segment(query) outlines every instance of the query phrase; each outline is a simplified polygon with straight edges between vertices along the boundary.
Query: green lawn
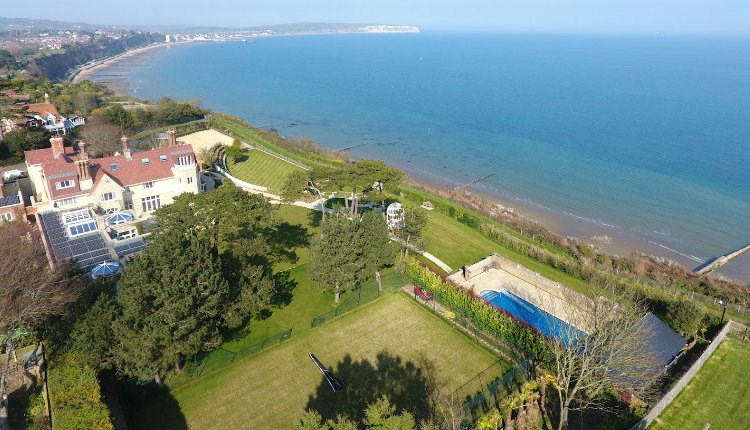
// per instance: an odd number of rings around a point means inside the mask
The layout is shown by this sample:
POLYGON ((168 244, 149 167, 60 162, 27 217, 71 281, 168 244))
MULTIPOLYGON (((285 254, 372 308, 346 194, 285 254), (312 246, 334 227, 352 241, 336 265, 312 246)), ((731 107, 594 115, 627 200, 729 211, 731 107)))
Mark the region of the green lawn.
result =
POLYGON ((747 375, 747 370, 750 366, 750 346, 729 335, 722 343, 697 374, 670 405, 648 429, 655 430, 678 430, 701 429, 705 423, 709 423, 712 430, 750 429, 750 380, 747 375))
POLYGON ((491 254, 496 253, 516 262, 554 281, 559 282, 579 292, 587 291, 589 287, 587 283, 529 257, 506 248, 486 237, 477 231, 437 211, 428 211, 429 220, 425 232, 425 237, 428 242, 427 251, 439 258, 454 270, 458 270, 461 266, 475 263, 491 254))
MULTIPOLYGON (((321 327, 295 334, 287 341, 262 353, 235 361, 232 365, 173 390, 171 398, 147 402, 137 413, 138 417, 155 421, 137 423, 150 428, 171 427, 170 414, 157 412, 168 408, 179 411, 190 429, 226 428, 269 429, 292 428, 300 415, 309 407, 318 410, 325 416, 358 412, 381 395, 386 394, 400 407, 426 414, 428 392, 435 381, 444 391, 454 389, 497 362, 497 357, 477 344, 403 293, 397 292, 388 294, 321 327), (348 386, 344 392, 333 394, 318 370, 308 357, 312 352, 348 386)), ((492 368, 496 375, 487 375, 487 380, 502 373, 509 365, 502 363, 492 368)), ((478 384, 465 387, 466 394, 473 394, 478 384)))
POLYGON ((267 187, 271 191, 278 191, 282 186, 284 181, 289 174, 300 168, 288 162, 257 149, 244 152, 245 159, 237 163, 228 160, 228 168, 230 173, 237 178, 250 183, 267 187))

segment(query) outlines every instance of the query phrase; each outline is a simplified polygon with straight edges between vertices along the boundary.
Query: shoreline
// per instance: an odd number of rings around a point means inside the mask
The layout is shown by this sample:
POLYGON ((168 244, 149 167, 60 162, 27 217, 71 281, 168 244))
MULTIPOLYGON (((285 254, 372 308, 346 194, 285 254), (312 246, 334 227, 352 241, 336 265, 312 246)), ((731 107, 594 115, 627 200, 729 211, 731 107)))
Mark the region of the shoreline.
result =
MULTIPOLYGON (((626 256, 634 252, 674 261, 691 271, 704 262, 661 244, 653 242, 612 226, 600 225, 595 221, 572 214, 561 213, 549 208, 536 204, 531 200, 526 201, 522 198, 507 198, 481 189, 481 182, 462 189, 490 205, 501 205, 506 208, 513 208, 521 217, 536 223, 557 235, 564 237, 573 237, 611 255, 626 256)), ((133 67, 161 49, 176 45, 199 43, 204 41, 190 41, 186 42, 161 43, 138 48, 123 53, 97 62, 76 72, 70 81, 77 82, 87 79, 97 74, 120 65, 125 69, 133 67)), ((404 172, 408 179, 426 189, 441 190, 459 185, 430 172, 418 172, 399 166, 404 172)), ((750 278, 744 271, 738 270, 750 262, 750 254, 746 254, 717 270, 712 276, 728 278, 744 285, 750 283, 750 278)), ((124 74, 111 80, 93 80, 108 86, 117 96, 134 97, 129 90, 129 83, 124 74)), ((276 35, 271 37, 290 36, 288 35, 276 35)), ((708 258, 720 257, 717 254, 708 258)))

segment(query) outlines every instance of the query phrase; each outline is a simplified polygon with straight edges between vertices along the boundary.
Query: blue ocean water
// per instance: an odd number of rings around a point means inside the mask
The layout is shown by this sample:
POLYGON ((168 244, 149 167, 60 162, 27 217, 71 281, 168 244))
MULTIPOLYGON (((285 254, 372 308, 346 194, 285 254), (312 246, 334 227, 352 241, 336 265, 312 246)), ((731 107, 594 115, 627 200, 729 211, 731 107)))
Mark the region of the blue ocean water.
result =
MULTIPOLYGON (((337 148, 368 141, 368 145, 353 150, 353 155, 383 159, 409 171, 456 185, 490 173, 495 174, 476 189, 581 222, 574 233, 607 234, 646 244, 690 265, 750 243, 750 39, 741 37, 544 35, 426 33, 420 34, 338 35, 266 38, 247 43, 235 42, 175 46, 159 51, 124 73, 134 96, 153 100, 165 96, 181 99, 197 99, 210 108, 239 116, 261 127, 273 127, 285 136, 308 135, 326 147, 337 148)), ((750 257, 732 265, 750 280, 750 257)))

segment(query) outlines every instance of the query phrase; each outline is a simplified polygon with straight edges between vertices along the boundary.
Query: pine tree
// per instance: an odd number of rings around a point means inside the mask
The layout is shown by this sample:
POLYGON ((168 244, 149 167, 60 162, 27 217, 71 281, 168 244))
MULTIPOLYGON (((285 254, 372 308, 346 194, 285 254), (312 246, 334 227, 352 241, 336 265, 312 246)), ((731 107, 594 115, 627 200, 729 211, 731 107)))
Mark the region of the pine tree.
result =
POLYGON ((220 260, 216 248, 194 236, 162 236, 152 242, 147 249, 125 268, 122 279, 118 285, 119 291, 118 301, 122 309, 122 315, 115 323, 115 332, 120 343, 118 353, 118 365, 128 374, 145 379, 153 377, 160 383, 160 373, 173 366, 179 371, 183 359, 201 351, 210 350, 218 346, 222 340, 220 329, 226 325, 224 313, 231 305, 228 282, 223 277, 220 260))

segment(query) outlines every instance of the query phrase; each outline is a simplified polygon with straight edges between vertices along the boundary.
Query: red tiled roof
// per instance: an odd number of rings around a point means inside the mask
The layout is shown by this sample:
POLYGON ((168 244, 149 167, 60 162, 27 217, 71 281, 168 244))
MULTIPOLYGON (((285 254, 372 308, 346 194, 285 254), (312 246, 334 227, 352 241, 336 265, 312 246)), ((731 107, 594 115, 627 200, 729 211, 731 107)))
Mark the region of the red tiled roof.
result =
MULTIPOLYGON (((160 180, 173 177, 172 169, 176 164, 179 156, 190 156, 195 163, 195 156, 191 145, 181 145, 133 153, 130 161, 121 155, 99 158, 90 158, 90 173, 94 183, 92 191, 106 175, 110 177, 121 186, 126 187, 150 181, 160 180), (144 164, 143 159, 149 159, 148 163, 144 164), (117 167, 113 168, 115 163, 117 167)), ((51 148, 29 151, 25 152, 27 164, 32 165, 41 164, 43 169, 51 199, 56 199, 89 193, 89 190, 81 192, 74 162, 80 158, 70 147, 65 147, 65 154, 54 159, 51 148), (67 179, 72 179, 76 182, 74 187, 57 190, 54 183, 67 179)))
POLYGON ((90 160, 94 166, 92 174, 96 184, 101 178, 102 174, 106 174, 123 186, 129 186, 146 182, 173 177, 172 169, 176 164, 178 157, 189 155, 195 161, 192 145, 177 146, 133 153, 131 160, 127 160, 123 155, 90 160), (148 164, 143 164, 142 159, 149 159, 148 164), (166 156, 166 160, 161 162, 161 156, 166 156), (116 170, 112 168, 113 163, 117 164, 116 170))
MULTIPOLYGON (((30 165, 42 164, 49 165, 59 163, 54 157, 51 148, 46 148, 44 149, 39 149, 24 152, 26 161, 30 165)), ((60 158, 64 159, 65 163, 69 163, 76 159, 77 159, 76 153, 72 147, 66 146, 64 149, 64 156, 60 158)))
POLYGON ((35 103, 26 105, 27 111, 32 113, 36 113, 40 115, 44 115, 48 112, 57 118, 61 118, 61 115, 53 104, 45 103, 35 103))

